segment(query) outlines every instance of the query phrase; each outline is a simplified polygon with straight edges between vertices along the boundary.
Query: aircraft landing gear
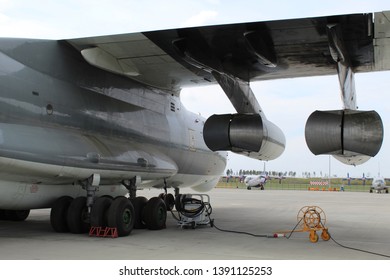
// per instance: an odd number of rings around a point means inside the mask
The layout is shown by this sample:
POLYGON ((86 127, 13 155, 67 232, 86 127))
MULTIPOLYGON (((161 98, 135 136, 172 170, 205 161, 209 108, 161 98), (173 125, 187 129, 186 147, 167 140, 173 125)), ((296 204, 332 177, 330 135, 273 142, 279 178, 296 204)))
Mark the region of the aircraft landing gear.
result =
POLYGON ((88 232, 89 228, 89 216, 87 204, 87 198, 85 197, 78 197, 74 199, 73 199, 69 206, 67 213, 67 222, 70 232, 75 234, 84 233, 88 232))
POLYGON ((53 229, 57 232, 63 233, 64 232, 68 232, 69 230, 68 224, 67 221, 67 213, 70 205, 73 199, 72 197, 67 196, 63 196, 56 200, 51 210, 50 217, 50 221, 53 229))
POLYGON ((22 221, 26 220, 29 215, 30 211, 31 210, 4 210, 0 209, 0 220, 18 221, 22 221))
POLYGON ((134 228, 137 229, 145 229, 146 227, 146 225, 142 217, 143 210, 146 205, 148 201, 147 198, 143 197, 144 196, 140 196, 132 199, 131 200, 132 203, 134 208, 135 214, 134 228))
MULTIPOLYGON (((261 189, 259 190, 264 190, 264 185, 258 185, 255 187, 261 189)), ((247 190, 251 190, 251 187, 249 186, 248 185, 247 190)))
POLYGON ((107 212, 111 205, 113 200, 111 197, 101 196, 103 197, 100 197, 95 201, 91 211, 90 217, 91 227, 106 227, 108 226, 107 213, 109 212, 107 212))
POLYGON ((136 197, 137 185, 140 179, 139 177, 135 177, 129 180, 122 181, 122 185, 129 191, 129 198, 122 197, 118 197, 113 200, 106 197, 98 198, 93 205, 91 213, 91 226, 96 227, 116 228, 118 236, 128 236, 134 228, 138 229, 147 228, 153 230, 157 230, 165 228, 167 213, 167 208, 164 201, 159 197, 152 198, 148 201, 145 197, 136 197))
POLYGON ((148 201, 143 210, 142 215, 143 220, 145 223, 148 229, 153 230, 158 230, 162 229, 166 227, 167 211, 167 207, 164 201, 159 197, 153 197, 148 201))
POLYGON ((70 232, 77 234, 78 233, 85 233, 89 231, 90 225, 90 216, 92 208, 95 198, 95 194, 97 190, 100 183, 100 174, 92 174, 90 177, 83 181, 79 181, 80 185, 85 189, 87 193, 87 197, 78 197, 72 200, 67 211, 67 222, 70 232))
POLYGON ((129 190, 130 201, 135 204, 134 211, 134 224, 136 224, 137 228, 147 228, 153 230, 157 230, 165 228, 165 225, 167 217, 167 208, 164 201, 161 197, 152 197, 149 201, 144 197, 137 197, 136 194, 137 189, 136 184, 138 178, 136 177, 126 183, 124 182, 121 183, 129 190))
POLYGON ((117 197, 111 204, 107 212, 107 223, 109 228, 116 228, 117 230, 118 236, 128 236, 134 228, 135 217, 135 213, 134 208, 132 204, 128 198, 124 197, 117 197))
POLYGON ((148 200, 144 197, 136 197, 137 183, 140 177, 137 177, 121 182, 129 190, 129 198, 121 196, 114 199, 108 196, 104 196, 96 198, 95 196, 101 177, 95 174, 80 183, 87 192, 87 196, 74 198, 67 196, 61 197, 55 201, 51 209, 50 220, 53 229, 58 232, 86 233, 90 228, 90 236, 92 232, 99 232, 103 229, 115 230, 115 236, 126 236, 130 234, 133 229, 147 228, 153 230, 159 230, 166 227, 167 209, 170 210, 174 207, 174 198, 172 194, 167 194, 166 192, 158 197, 154 197, 148 200))

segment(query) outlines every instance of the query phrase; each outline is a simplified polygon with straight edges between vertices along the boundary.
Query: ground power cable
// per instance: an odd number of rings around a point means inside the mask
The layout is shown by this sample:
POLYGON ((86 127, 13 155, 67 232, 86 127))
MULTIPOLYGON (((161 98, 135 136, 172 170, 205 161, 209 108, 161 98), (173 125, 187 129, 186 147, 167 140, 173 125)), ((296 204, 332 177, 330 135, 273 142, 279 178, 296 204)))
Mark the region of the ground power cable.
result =
POLYGON ((218 231, 230 233, 240 234, 247 235, 255 237, 267 238, 271 238, 274 236, 270 236, 265 234, 253 234, 248 232, 238 231, 222 229, 216 226, 214 220, 213 220, 211 224, 211 226, 218 230, 218 231))
POLYGON ((388 258, 390 258, 390 255, 383 254, 366 250, 361 249, 352 247, 346 246, 342 244, 341 244, 333 238, 331 234, 328 231, 331 240, 336 244, 341 247, 347 249, 361 252, 374 255, 383 257, 388 258))
MULTIPOLYGON (((281 237, 277 234, 255 234, 247 232, 230 230, 222 229, 216 226, 214 220, 212 220, 211 225, 211 226, 220 231, 223 232, 238 234, 248 235, 253 237, 266 238, 274 238, 281 237)), ((345 249, 347 249, 361 252, 378 256, 386 258, 390 258, 390 255, 383 254, 366 250, 361 249, 347 246, 344 245, 335 240, 332 236, 328 231, 331 240, 337 245, 345 249)), ((302 217, 295 226, 289 233, 289 235, 283 235, 286 239, 290 239, 292 235, 303 219, 302 217)))
MULTIPOLYGON (((171 212, 174 218, 178 221, 180 221, 180 215, 185 215, 196 216, 206 211, 208 217, 210 221, 210 226, 222 232, 237 234, 246 235, 258 238, 272 238, 285 237, 286 239, 290 239, 293 233, 296 232, 297 227, 300 225, 304 218, 304 216, 300 219, 291 231, 288 231, 289 234, 283 233, 285 234, 277 234, 279 233, 271 234, 256 234, 243 231, 239 231, 223 229, 219 228, 215 223, 215 219, 211 219, 212 209, 211 204, 206 205, 202 202, 196 201, 202 205, 194 211, 194 209, 188 212, 184 210, 184 206, 182 211, 178 211, 179 218, 175 216, 172 210, 171 212)), ((390 255, 383 254, 357 248, 346 246, 340 243, 334 239, 328 230, 329 237, 335 244, 345 249, 353 250, 386 258, 390 258, 390 255)), ((326 228, 325 227, 321 220, 320 221, 321 226, 322 224, 322 228, 326 228)))

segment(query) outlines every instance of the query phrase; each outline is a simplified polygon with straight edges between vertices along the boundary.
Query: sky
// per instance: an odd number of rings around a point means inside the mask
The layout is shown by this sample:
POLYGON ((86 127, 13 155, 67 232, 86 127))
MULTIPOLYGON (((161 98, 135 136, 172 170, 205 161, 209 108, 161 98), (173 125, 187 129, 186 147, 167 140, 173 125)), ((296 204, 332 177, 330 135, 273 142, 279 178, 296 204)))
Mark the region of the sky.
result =
MULTIPOLYGON (((390 2, 373 0, 367 1, 338 0, 320 1, 296 1, 284 0, 280 1, 244 0, 240 1, 232 0, 171 0, 159 1, 145 0, 141 1, 131 0, 66 0, 60 1, 54 0, 29 1, 25 0, 0 0, 0 37, 38 38, 47 39, 64 39, 165 29, 172 28, 220 24, 308 17, 354 13, 360 13, 390 10, 390 2)), ((227 168, 237 171, 242 170, 265 170, 286 172, 295 171, 299 177, 304 172, 344 177, 349 173, 351 177, 375 176, 379 173, 383 176, 390 178, 390 140, 386 133, 390 130, 390 102, 390 71, 355 75, 358 108, 362 110, 375 110, 381 115, 384 126, 385 135, 381 150, 376 157, 364 164, 356 167, 344 165, 327 155, 313 156, 307 147, 304 136, 304 129, 307 118, 314 110, 333 110, 342 109, 339 85, 337 75, 331 76, 277 80, 252 83, 251 87, 267 117, 284 131, 286 138, 286 151, 277 159, 265 163, 230 153, 227 168)), ((186 108, 207 117, 213 114, 235 113, 234 109, 220 87, 216 86, 183 89, 181 95, 182 101, 186 108)))

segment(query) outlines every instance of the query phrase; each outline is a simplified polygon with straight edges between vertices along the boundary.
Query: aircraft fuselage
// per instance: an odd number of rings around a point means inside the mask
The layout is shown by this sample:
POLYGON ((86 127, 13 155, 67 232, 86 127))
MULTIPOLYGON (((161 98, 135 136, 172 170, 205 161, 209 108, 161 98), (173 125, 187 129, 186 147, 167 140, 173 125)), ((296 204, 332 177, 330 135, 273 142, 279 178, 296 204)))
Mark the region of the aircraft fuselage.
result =
POLYGON ((372 183, 371 190, 371 191, 374 190, 379 191, 383 190, 387 190, 389 188, 386 185, 385 179, 381 177, 377 177, 379 178, 374 178, 372 183))
POLYGON ((92 174, 101 174, 101 193, 124 193, 125 189, 120 186, 121 181, 138 176, 141 180, 140 186, 149 187, 164 187, 164 178, 168 187, 191 187, 197 190, 204 191, 211 189, 216 183, 226 164, 226 153, 211 152, 204 143, 203 138, 204 119, 197 115, 186 110, 180 101, 179 94, 146 86, 125 78, 91 66, 75 51, 64 43, 56 41, 13 39, 1 39, 0 47, 0 209, 25 209, 47 207, 56 198, 62 195, 74 196, 82 191, 76 181, 87 178, 92 174))

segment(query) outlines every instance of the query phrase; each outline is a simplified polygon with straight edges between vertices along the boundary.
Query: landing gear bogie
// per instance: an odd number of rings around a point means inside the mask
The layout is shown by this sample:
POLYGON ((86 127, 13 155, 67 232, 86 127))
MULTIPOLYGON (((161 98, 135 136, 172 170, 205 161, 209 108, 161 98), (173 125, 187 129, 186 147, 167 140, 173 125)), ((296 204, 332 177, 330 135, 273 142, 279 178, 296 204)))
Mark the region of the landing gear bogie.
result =
POLYGON ((58 199, 53 205, 51 213, 51 223, 54 230, 60 232, 85 233, 89 231, 90 236, 107 236, 106 232, 113 232, 109 235, 116 237, 129 235, 134 228, 147 228, 153 230, 159 230, 166 227, 167 209, 172 210, 174 206, 174 196, 171 194, 167 194, 167 186, 165 185, 165 193, 158 197, 153 197, 149 201, 144 197, 136 197, 138 177, 122 181, 122 185, 128 189, 129 193, 129 198, 122 196, 114 198, 107 196, 96 197, 96 195, 99 190, 100 178, 100 174, 93 174, 79 183, 86 192, 86 196, 74 198, 64 196, 58 199))

